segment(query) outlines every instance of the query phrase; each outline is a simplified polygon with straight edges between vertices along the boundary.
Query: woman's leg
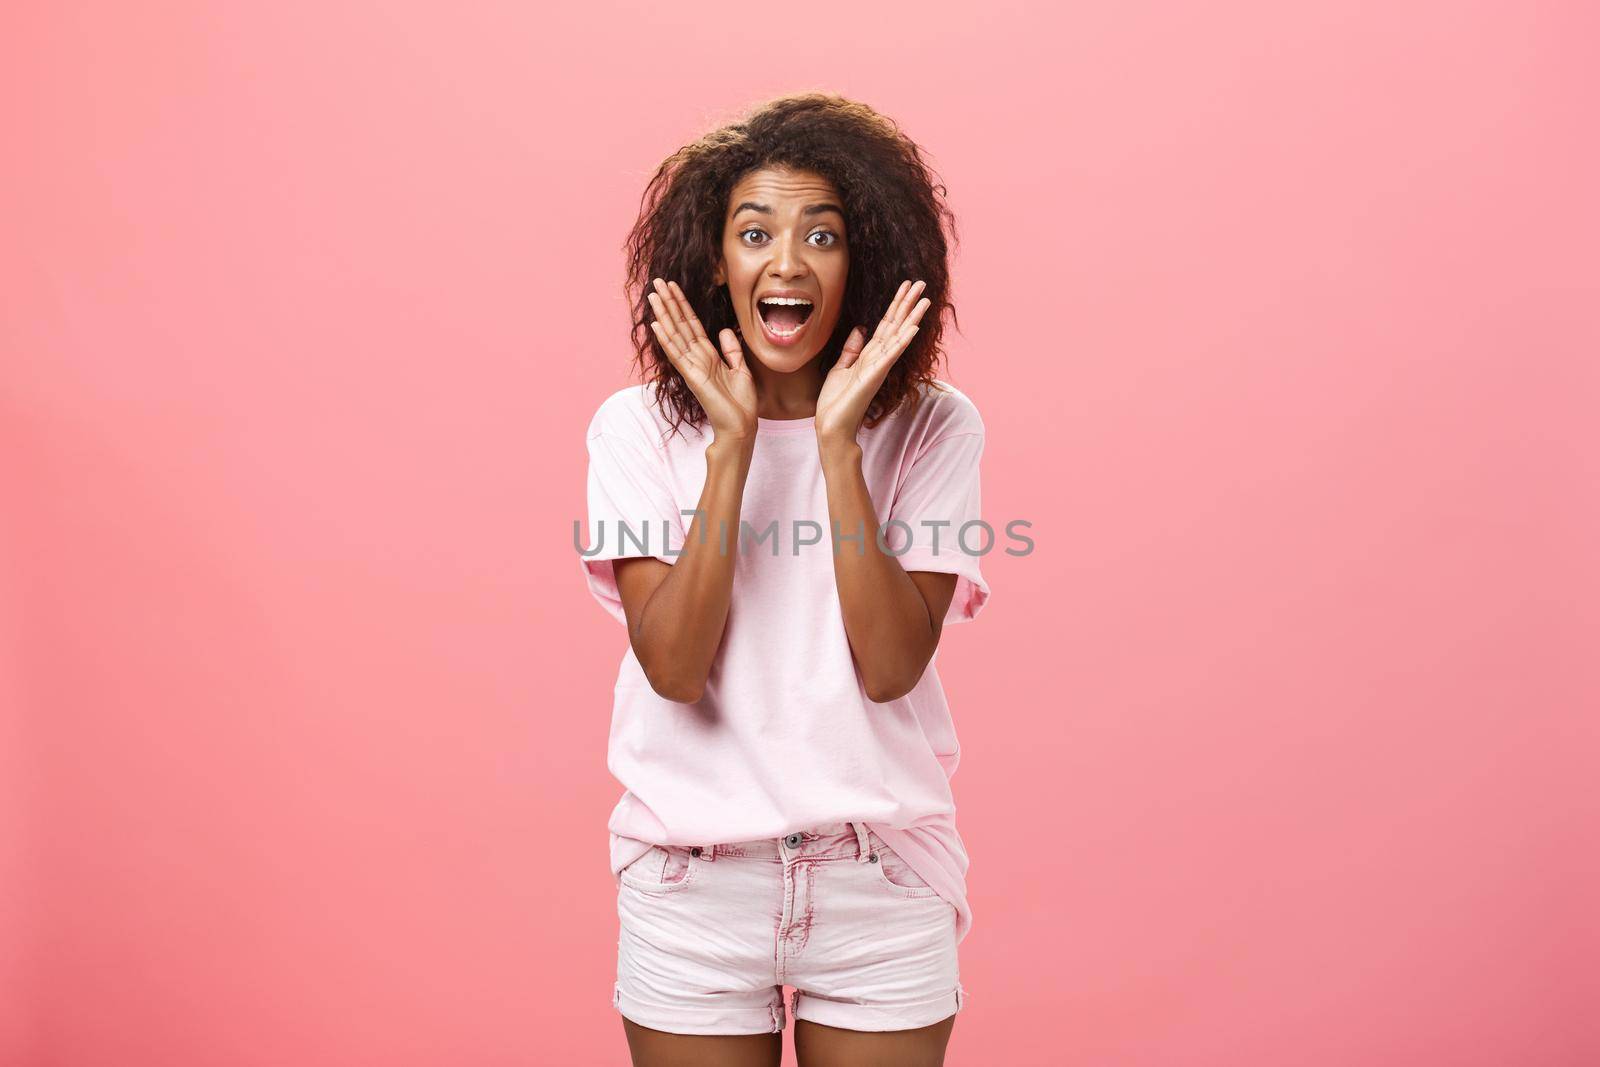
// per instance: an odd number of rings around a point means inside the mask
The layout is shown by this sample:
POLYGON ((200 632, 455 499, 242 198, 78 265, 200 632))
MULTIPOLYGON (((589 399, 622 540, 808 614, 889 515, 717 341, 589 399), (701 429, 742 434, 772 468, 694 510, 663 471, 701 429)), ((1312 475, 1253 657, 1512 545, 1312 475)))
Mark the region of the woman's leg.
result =
POLYGON ((624 1018, 623 1023, 629 1045, 633 1067, 779 1067, 782 1059, 782 1033, 721 1036, 684 1035, 649 1029, 624 1018))
POLYGON ((799 1067, 943 1067, 946 1048, 955 1022, 955 1014, 945 1019, 917 1029, 882 1032, 868 1032, 843 1029, 801 1019, 794 1024, 796 1053, 799 1067))

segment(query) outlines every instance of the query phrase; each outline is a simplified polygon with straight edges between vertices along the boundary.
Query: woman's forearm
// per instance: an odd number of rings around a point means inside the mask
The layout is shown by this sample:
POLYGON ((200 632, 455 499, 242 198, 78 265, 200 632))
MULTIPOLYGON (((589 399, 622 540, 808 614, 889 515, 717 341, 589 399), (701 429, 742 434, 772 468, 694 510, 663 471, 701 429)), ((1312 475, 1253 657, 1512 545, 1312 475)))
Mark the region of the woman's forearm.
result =
POLYGON ((862 451, 858 442, 820 443, 833 535, 840 539, 832 557, 848 642, 870 700, 883 703, 908 693, 921 677, 937 646, 938 634, 924 596, 896 558, 880 550, 877 540, 877 519, 862 470, 862 451))
POLYGON ((707 477, 681 553, 640 611, 636 632, 629 634, 635 653, 657 693, 687 704, 699 700, 725 628, 730 604, 743 493, 754 449, 754 438, 717 438, 706 449, 707 477))

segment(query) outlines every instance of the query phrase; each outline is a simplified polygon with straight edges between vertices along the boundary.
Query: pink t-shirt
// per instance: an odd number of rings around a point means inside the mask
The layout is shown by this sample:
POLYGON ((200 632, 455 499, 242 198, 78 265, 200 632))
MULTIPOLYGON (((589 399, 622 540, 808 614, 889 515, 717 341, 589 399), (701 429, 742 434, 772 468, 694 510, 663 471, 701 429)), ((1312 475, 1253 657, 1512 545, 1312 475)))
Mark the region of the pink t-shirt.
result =
MULTIPOLYGON (((624 652, 614 689, 607 767, 625 789, 608 822, 612 876, 655 844, 695 845, 779 837, 829 822, 862 821, 956 908, 958 942, 972 923, 964 882, 969 860, 956 826, 950 781, 961 752, 934 658, 911 693, 883 704, 869 700, 852 658, 834 575, 830 515, 812 418, 761 421, 742 500, 740 531, 728 530, 727 550, 737 555, 725 633, 698 703, 675 703, 654 693, 630 645, 624 652)), ((997 540, 980 519, 979 464, 986 438, 978 410, 965 395, 941 381, 912 413, 903 407, 875 427, 861 429, 862 468, 879 524, 889 523, 883 541, 906 571, 940 571, 959 575, 944 627, 975 618, 990 595, 978 565, 997 540)), ((686 425, 671 435, 649 384, 624 387, 603 401, 588 427, 588 553, 580 559, 590 591, 615 620, 627 624, 611 561, 625 556, 651 556, 676 563, 707 477, 704 453, 712 434, 686 425)), ((857 551, 853 531, 841 530, 840 552, 857 551)))

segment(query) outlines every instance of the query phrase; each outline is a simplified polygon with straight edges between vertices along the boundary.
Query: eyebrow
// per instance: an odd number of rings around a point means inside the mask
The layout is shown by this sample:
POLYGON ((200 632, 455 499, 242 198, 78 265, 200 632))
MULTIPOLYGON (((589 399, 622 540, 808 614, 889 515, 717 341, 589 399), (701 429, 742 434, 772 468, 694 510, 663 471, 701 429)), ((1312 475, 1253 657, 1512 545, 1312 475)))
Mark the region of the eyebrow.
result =
MULTIPOLYGON (((844 212, 835 204, 825 202, 811 205, 804 208, 802 214, 806 216, 832 212, 844 217, 844 212)), ((733 214, 738 215, 741 211, 750 210, 769 215, 774 213, 770 206, 749 201, 745 201, 738 205, 733 214)))

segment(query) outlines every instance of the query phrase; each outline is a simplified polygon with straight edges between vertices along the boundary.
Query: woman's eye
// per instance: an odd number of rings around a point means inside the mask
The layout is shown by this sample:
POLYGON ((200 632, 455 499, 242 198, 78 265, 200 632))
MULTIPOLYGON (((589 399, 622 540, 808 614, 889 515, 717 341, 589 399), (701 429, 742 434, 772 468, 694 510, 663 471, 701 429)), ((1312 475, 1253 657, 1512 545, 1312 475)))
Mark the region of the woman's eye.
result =
MULTIPOLYGON (((830 247, 837 243, 839 239, 835 233, 825 230, 812 233, 809 237, 824 237, 828 239, 817 247, 830 247)), ((750 234, 760 234, 764 236, 764 232, 757 228, 751 228, 740 232, 739 236, 748 240, 750 234)))

